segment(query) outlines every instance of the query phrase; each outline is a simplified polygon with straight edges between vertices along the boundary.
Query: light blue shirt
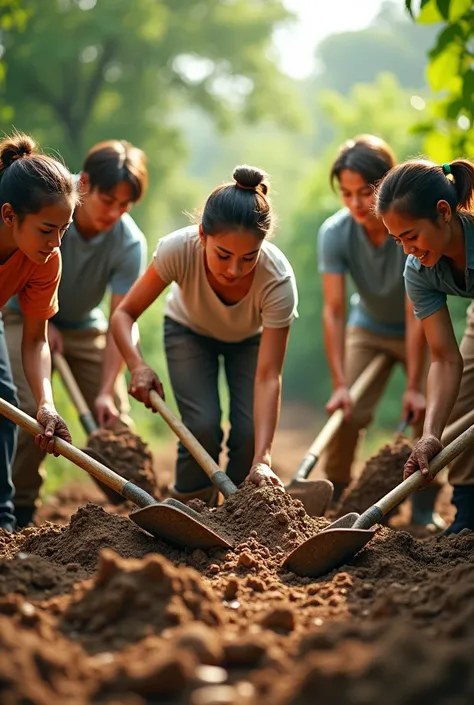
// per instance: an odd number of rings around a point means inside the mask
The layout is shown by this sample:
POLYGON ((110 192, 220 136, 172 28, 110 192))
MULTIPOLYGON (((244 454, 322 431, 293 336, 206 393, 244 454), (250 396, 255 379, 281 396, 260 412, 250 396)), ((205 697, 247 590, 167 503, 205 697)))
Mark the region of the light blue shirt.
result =
POLYGON ((363 228, 352 217, 348 209, 342 209, 325 221, 320 229, 318 239, 318 249, 319 271, 323 273, 350 274, 359 297, 353 297, 348 324, 361 327, 383 337, 405 337, 405 288, 403 278, 406 257, 402 248, 398 247, 393 238, 389 237, 378 247, 374 247, 368 238, 363 228))
POLYGON ((448 258, 443 256, 433 267, 426 267, 413 255, 408 256, 404 273, 406 289, 408 295, 413 304, 416 317, 422 320, 432 315, 443 308, 447 302, 447 294, 470 299, 474 299, 474 217, 462 215, 461 219, 464 231, 466 258, 465 281, 465 288, 460 288, 456 282, 448 258))

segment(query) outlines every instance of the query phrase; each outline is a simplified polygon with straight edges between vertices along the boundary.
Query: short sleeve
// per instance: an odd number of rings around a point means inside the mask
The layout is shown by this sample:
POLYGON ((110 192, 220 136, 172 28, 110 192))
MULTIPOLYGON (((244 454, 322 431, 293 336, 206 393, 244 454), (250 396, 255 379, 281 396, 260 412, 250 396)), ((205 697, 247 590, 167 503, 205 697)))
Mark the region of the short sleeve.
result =
POLYGON ((413 305, 415 315, 418 319, 422 320, 432 315, 443 308, 446 304, 447 300, 446 294, 436 289, 425 279, 422 265, 410 254, 406 261, 404 273, 406 291, 409 298, 413 305))
POLYGON ((266 293, 262 302, 262 324, 263 328, 283 328, 289 326, 298 316, 297 305, 298 307, 298 295, 295 277, 292 273, 288 278, 274 284, 266 293))
POLYGON ((39 320, 47 320, 56 314, 59 310, 58 299, 58 290, 62 269, 62 262, 59 250, 44 264, 37 267, 25 286, 18 293, 18 298, 21 309, 26 316, 39 320))
POLYGON ((129 233, 129 236, 123 247, 117 255, 113 269, 111 274, 109 283, 113 294, 126 295, 138 278, 143 272, 146 266, 147 256, 147 247, 146 240, 143 234, 134 222, 134 231, 129 233))
POLYGON ((182 231, 178 231, 167 235, 159 240, 155 251, 153 255, 153 265, 158 275, 165 283, 169 284, 174 281, 179 284, 183 277, 186 267, 186 249, 187 239, 182 231))
POLYGON ((320 273, 335 274, 345 274, 348 270, 348 265, 346 260, 340 228, 336 225, 331 223, 325 222, 320 228, 318 236, 318 265, 320 273))

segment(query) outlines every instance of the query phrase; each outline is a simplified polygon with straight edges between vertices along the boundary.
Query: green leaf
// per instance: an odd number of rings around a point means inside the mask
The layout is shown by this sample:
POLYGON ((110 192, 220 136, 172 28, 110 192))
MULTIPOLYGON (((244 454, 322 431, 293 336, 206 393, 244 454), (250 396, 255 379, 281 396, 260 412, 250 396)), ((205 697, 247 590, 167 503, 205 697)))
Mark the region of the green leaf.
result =
POLYGON ((405 7, 407 11, 410 15, 413 20, 415 19, 412 7, 412 0, 405 0, 405 7))
POLYGON ((449 10, 449 21, 454 23, 467 13, 472 9, 472 0, 451 0, 449 10))
POLYGON ((469 69, 462 78, 463 82, 462 93, 464 105, 465 109, 472 115, 474 114, 474 69, 469 69))
POLYGON ((436 4, 439 11, 443 18, 443 19, 448 20, 449 18, 450 6, 451 0, 436 0, 436 4))
POLYGON ((440 164, 449 161, 454 157, 452 147, 451 138, 449 132, 443 132, 436 130, 438 131, 431 132, 426 138, 424 142, 424 150, 429 157, 434 161, 440 164))
POLYGON ((436 4, 435 0, 429 0, 426 2, 422 2, 420 8, 420 12, 417 19, 417 22, 423 24, 433 24, 443 22, 443 17, 440 12, 436 4))
POLYGON ((453 46, 447 48, 444 52, 432 60, 428 66, 427 71, 427 78, 432 90, 436 92, 443 91, 451 91, 456 94, 460 92, 462 84, 462 79, 459 75, 460 59, 460 48, 453 46))
POLYGON ((464 38, 464 34, 461 26, 457 24, 449 25, 438 35, 435 47, 429 52, 429 56, 431 59, 436 58, 439 54, 443 52, 448 45, 454 42, 459 38, 464 38))
POLYGON ((456 120, 459 114, 463 107, 463 100, 460 98, 456 98, 448 103, 445 108, 445 112, 446 116, 449 120, 456 120))

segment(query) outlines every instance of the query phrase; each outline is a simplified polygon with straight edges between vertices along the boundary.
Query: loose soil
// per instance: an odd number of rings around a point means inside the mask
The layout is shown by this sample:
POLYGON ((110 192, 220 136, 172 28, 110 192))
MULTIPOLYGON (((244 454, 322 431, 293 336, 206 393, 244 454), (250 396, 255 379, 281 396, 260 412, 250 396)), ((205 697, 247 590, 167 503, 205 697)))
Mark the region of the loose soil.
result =
MULTIPOLYGON (((421 541, 405 531, 379 526, 373 540, 351 561, 318 580, 296 576, 280 567, 287 552, 327 525, 328 519, 307 517, 301 503, 271 486, 256 488, 246 484, 215 510, 195 501, 191 503, 204 522, 230 540, 231 550, 180 550, 144 533, 126 517, 131 507, 111 507, 92 483, 85 486, 71 487, 41 509, 43 521, 51 514, 63 524, 47 522, 13 536, 0 532, 0 701, 2 705, 154 705, 158 703, 182 705, 371 705, 467 705, 474 698, 474 533, 466 531, 453 537, 432 536, 421 541)), ((394 466, 393 456, 383 456, 382 467, 394 466)), ((449 496, 443 493, 444 508, 449 506, 449 496)), ((386 490, 379 488, 376 500, 386 490)))

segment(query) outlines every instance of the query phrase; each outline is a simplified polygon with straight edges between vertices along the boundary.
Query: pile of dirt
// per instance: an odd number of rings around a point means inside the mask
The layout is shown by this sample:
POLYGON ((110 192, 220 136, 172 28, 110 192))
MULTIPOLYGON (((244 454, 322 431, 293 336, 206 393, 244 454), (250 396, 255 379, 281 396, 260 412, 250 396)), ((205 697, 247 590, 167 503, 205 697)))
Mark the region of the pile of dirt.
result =
POLYGON ((141 438, 126 427, 116 430, 100 428, 88 438, 88 447, 101 455, 105 464, 123 477, 132 482, 158 499, 160 495, 155 474, 153 468, 153 458, 148 446, 141 438))
POLYGON ((320 532, 329 522, 323 518, 309 517, 302 503, 269 483, 257 487, 251 483, 243 483, 236 493, 227 498, 223 504, 214 509, 209 509, 201 500, 191 500, 187 505, 199 512, 203 522, 235 546, 250 537, 258 538, 260 543, 275 553, 292 550, 303 541, 320 532))
POLYGON ((390 491, 403 480, 403 468, 411 453, 412 447, 407 440, 401 437, 393 444, 388 444, 382 447, 378 453, 369 459, 359 477, 350 484, 341 497, 340 501, 334 511, 335 518, 340 517, 349 512, 363 513, 365 510, 390 491))
POLYGON ((66 634, 75 633, 90 651, 101 651, 106 643, 108 649, 116 650, 152 634, 161 634, 166 628, 197 621, 215 627, 226 622, 226 615, 219 601, 210 588, 205 585, 196 571, 188 567, 177 568, 161 555, 148 556, 142 560, 126 560, 119 558, 113 551, 107 550, 101 553, 98 569, 93 580, 81 590, 77 591, 73 601, 64 617, 62 628, 66 634))

